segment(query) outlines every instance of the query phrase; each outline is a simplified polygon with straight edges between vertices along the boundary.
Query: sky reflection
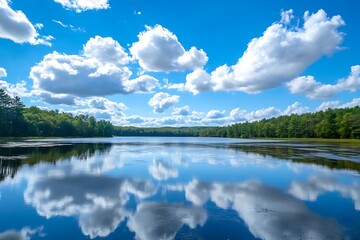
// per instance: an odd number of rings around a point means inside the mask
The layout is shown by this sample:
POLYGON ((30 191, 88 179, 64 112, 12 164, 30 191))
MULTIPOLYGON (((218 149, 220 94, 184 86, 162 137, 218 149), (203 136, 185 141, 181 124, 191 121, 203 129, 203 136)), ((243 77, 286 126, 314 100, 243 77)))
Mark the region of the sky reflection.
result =
POLYGON ((267 154, 261 154, 256 146, 251 153, 250 148, 229 147, 234 141, 207 145, 191 144, 188 139, 183 143, 159 144, 158 140, 143 144, 123 143, 74 143, 43 149, 26 150, 24 154, 25 158, 16 164, 1 163, 6 168, 16 167, 13 176, 6 175, 0 183, 0 209, 4 209, 0 215, 0 239, 8 239, 10 235, 15 239, 47 239, 47 235, 56 240, 56 231, 51 226, 53 220, 60 219, 65 223, 71 225, 72 220, 76 219, 78 230, 83 238, 111 238, 152 240, 157 239, 185 239, 191 236, 195 238, 206 238, 212 235, 230 239, 237 238, 243 234, 243 238, 271 240, 284 239, 357 239, 360 235, 360 231, 355 227, 360 221, 360 187, 359 176, 357 170, 335 169, 319 164, 288 161, 291 155, 286 158, 274 155, 280 150, 267 154), (5 214, 13 211, 33 211, 25 218, 20 220, 15 217, 9 223, 5 214), (224 231, 213 229, 212 224, 220 226, 230 221, 235 227, 224 231), (347 214, 346 220, 340 211, 327 211, 326 207, 335 208, 342 205, 342 211, 347 214), (316 205, 319 200, 327 202, 325 207, 316 205))

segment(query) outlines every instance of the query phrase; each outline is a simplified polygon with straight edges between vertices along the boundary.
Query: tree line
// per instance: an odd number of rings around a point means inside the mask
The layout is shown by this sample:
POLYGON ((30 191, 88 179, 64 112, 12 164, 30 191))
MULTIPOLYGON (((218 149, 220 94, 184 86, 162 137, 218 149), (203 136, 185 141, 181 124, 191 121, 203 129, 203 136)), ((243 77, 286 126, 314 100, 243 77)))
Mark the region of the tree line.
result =
POLYGON ((5 91, 0 89, 0 137, 40 136, 43 137, 53 136, 64 137, 75 136, 82 137, 105 136, 173 136, 206 137, 249 138, 329 138, 360 139, 360 107, 358 106, 352 108, 330 109, 313 113, 295 114, 270 118, 252 122, 246 122, 220 127, 171 127, 149 128, 114 126, 108 121, 102 120, 96 120, 94 117, 85 115, 74 115, 70 113, 59 112, 58 110, 43 110, 34 106, 26 108, 19 97, 10 97, 5 91))
POLYGON ((85 115, 74 115, 70 113, 59 112, 58 110, 43 110, 34 106, 27 108, 26 109, 19 97, 10 97, 4 90, 0 89, 0 137, 19 137, 32 136, 51 137, 49 136, 62 137, 75 136, 82 137, 105 136, 112 136, 114 133, 114 126, 109 121, 101 120, 97 121, 94 117, 90 117, 85 115))
POLYGON ((360 107, 358 106, 352 108, 330 109, 313 113, 298 114, 294 114, 287 116, 274 117, 269 119, 264 119, 259 121, 239 123, 223 127, 216 127, 208 128, 201 132, 200 136, 205 137, 218 137, 241 138, 327 138, 360 139, 360 107))

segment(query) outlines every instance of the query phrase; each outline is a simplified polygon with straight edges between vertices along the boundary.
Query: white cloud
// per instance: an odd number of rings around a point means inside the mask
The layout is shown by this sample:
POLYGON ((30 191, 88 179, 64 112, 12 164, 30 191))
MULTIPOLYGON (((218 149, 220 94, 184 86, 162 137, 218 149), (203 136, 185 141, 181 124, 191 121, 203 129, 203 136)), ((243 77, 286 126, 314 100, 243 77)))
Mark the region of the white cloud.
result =
POLYGON ((218 110, 211 110, 207 113, 206 117, 210 119, 216 119, 223 118, 225 113, 225 110, 222 111, 218 110))
POLYGON ((343 90, 347 90, 353 92, 359 89, 360 87, 360 65, 356 65, 351 67, 351 72, 349 76, 347 78, 341 79, 338 81, 337 86, 338 87, 343 90))
POLYGON ((92 97, 84 99, 79 99, 79 98, 74 100, 75 104, 79 107, 75 110, 67 111, 76 115, 82 114, 86 115, 93 116, 97 119, 104 119, 109 120, 114 124, 120 121, 119 119, 124 117, 125 115, 123 111, 128 109, 124 103, 119 102, 114 102, 106 98, 100 97, 92 97), (78 108, 81 106, 86 108, 78 108))
POLYGON ((231 110, 229 115, 225 115, 225 110, 211 110, 207 113, 195 111, 190 111, 190 106, 175 108, 171 117, 162 117, 158 118, 150 117, 145 117, 137 115, 129 116, 124 116, 115 123, 119 125, 129 125, 143 127, 157 127, 166 125, 167 126, 222 126, 246 121, 251 122, 261 120, 265 118, 267 119, 281 115, 300 114, 308 112, 309 108, 306 106, 301 106, 302 103, 296 102, 288 106, 284 111, 274 107, 269 107, 257 110, 250 111, 237 108, 231 110))
POLYGON ((279 116, 281 113, 282 112, 278 109, 274 107, 267 107, 269 108, 264 108, 259 110, 253 111, 252 111, 246 115, 246 117, 248 120, 249 121, 254 121, 261 120, 265 118, 270 118, 279 116))
POLYGON ((208 90, 221 91, 241 91, 249 93, 257 93, 267 89, 276 87, 296 77, 309 66, 323 56, 332 54, 339 49, 339 45, 343 39, 343 34, 337 30, 345 23, 340 16, 328 17, 325 11, 322 9, 312 15, 305 11, 304 18, 304 23, 302 27, 291 26, 289 23, 292 18, 292 11, 283 12, 281 22, 277 22, 268 27, 261 37, 252 39, 248 45, 247 49, 235 65, 231 66, 224 65, 218 68, 209 74, 202 70, 201 74, 197 73, 198 77, 187 79, 187 89, 191 92, 195 93, 208 90), (199 88, 204 80, 206 88, 199 88))
POLYGON ((230 118, 235 121, 243 121, 247 119, 245 117, 247 112, 246 110, 241 110, 240 108, 236 108, 232 110, 231 110, 230 114, 230 118))
POLYGON ((207 55, 203 50, 199 50, 195 47, 191 47, 189 51, 186 51, 177 38, 176 35, 171 32, 167 29, 159 25, 152 27, 146 26, 146 31, 142 32, 138 35, 139 41, 132 44, 130 51, 134 58, 138 60, 141 67, 147 71, 167 71, 165 72, 174 71, 182 71, 188 69, 193 69, 202 68, 207 63, 208 59, 207 55))
POLYGON ((53 104, 58 105, 56 104, 69 105, 76 105, 75 101, 75 97, 70 95, 64 94, 53 94, 43 91, 37 92, 39 91, 33 91, 34 93, 40 97, 42 101, 49 104, 53 104))
POLYGON ((173 115, 177 115, 186 116, 190 115, 190 107, 188 106, 183 106, 185 107, 175 108, 172 114, 173 115))
POLYGON ((340 108, 349 108, 357 106, 360 106, 360 98, 355 98, 350 102, 346 103, 340 106, 340 108))
POLYGON ((281 11, 281 23, 286 24, 290 24, 291 20, 294 18, 293 14, 293 10, 291 9, 286 11, 281 11))
POLYGON ((89 106, 94 107, 92 108, 102 109, 100 110, 110 109, 115 112, 118 111, 126 110, 127 108, 125 104, 123 103, 118 103, 111 101, 108 99, 101 97, 94 97, 92 98, 91 98, 87 101, 89 106))
POLYGON ((300 93, 312 99, 325 98, 329 98, 334 97, 337 93, 338 90, 335 85, 323 84, 319 82, 315 81, 314 77, 312 76, 303 76, 296 78, 287 84, 287 85, 292 94, 300 93))
POLYGON ((341 102, 337 100, 335 101, 329 101, 321 103, 316 109, 316 111, 324 111, 329 108, 350 108, 358 106, 360 106, 360 98, 354 98, 352 101, 339 105, 340 103, 341 102))
POLYGON ((185 89, 194 94, 197 94, 201 92, 210 91, 214 86, 211 76, 202 69, 198 69, 188 74, 186 77, 185 89))
POLYGON ((137 207, 136 213, 129 219, 128 226, 131 231, 135 232, 136 239, 149 240, 159 240, 157 239, 167 240, 174 239, 178 230, 184 225, 186 225, 193 229, 198 225, 202 226, 205 224, 207 217, 206 211, 202 207, 196 206, 185 206, 181 204, 159 203, 140 203, 137 207))
POLYGON ((61 4, 65 9, 70 10, 74 10, 78 13, 89 10, 95 10, 106 9, 110 8, 110 6, 108 0, 53 0, 56 2, 61 4))
POLYGON ((26 87, 26 82, 24 81, 19 82, 21 83, 11 84, 2 80, 0 80, 0 88, 7 92, 10 96, 15 97, 15 96, 22 97, 27 97, 31 96, 31 94, 26 87))
POLYGON ((51 36, 40 36, 36 30, 34 25, 29 21, 25 14, 21 11, 14 11, 9 5, 9 1, 5 0, 0 0, 0 38, 9 39, 16 43, 29 43, 33 45, 37 45, 41 44, 51 46, 50 40, 54 38, 51 36))
POLYGON ((85 29, 78 27, 76 27, 70 24, 65 24, 62 22, 58 20, 51 20, 54 22, 65 28, 69 28, 71 31, 76 32, 86 32, 85 29))
POLYGON ((288 106, 286 110, 283 111, 282 115, 301 114, 308 112, 309 112, 309 107, 303 107, 299 106, 302 104, 300 102, 297 102, 293 103, 294 104, 288 106))
POLYGON ((164 85, 160 87, 163 87, 161 88, 170 89, 174 89, 180 92, 186 91, 185 90, 185 84, 183 83, 170 83, 168 79, 166 78, 163 79, 164 85))
POLYGON ((83 52, 79 55, 72 55, 62 54, 55 51, 45 56, 41 62, 31 68, 30 76, 33 80, 35 90, 44 91, 55 94, 65 94, 84 97, 91 96, 101 96, 119 93, 126 94, 136 92, 151 92, 158 84, 158 80, 150 76, 144 75, 134 79, 129 79, 132 74, 128 67, 125 64, 129 63, 130 58, 118 42, 109 37, 105 38, 97 36, 88 40, 83 49, 83 52))
POLYGON ((7 77, 7 74, 6 69, 0 67, 0 77, 7 77))
POLYGON ((161 92, 157 93, 148 101, 149 106, 153 107, 154 114, 155 113, 162 113, 166 110, 172 107, 177 103, 179 102, 179 98, 181 98, 177 95, 171 95, 167 93, 161 92))
POLYGON ((346 78, 340 79, 337 83, 333 85, 327 84, 323 84, 315 80, 313 76, 303 76, 296 78, 287 84, 288 89, 289 87, 290 92, 294 94, 298 93, 303 94, 308 97, 312 99, 323 98, 329 98, 335 96, 338 92, 343 91, 349 91, 354 92, 360 88, 360 65, 356 65, 351 67, 351 71, 350 75, 346 78))
POLYGON ((324 111, 328 109, 329 108, 336 108, 338 106, 339 102, 340 101, 326 101, 328 102, 324 102, 319 105, 316 109, 316 111, 324 111))

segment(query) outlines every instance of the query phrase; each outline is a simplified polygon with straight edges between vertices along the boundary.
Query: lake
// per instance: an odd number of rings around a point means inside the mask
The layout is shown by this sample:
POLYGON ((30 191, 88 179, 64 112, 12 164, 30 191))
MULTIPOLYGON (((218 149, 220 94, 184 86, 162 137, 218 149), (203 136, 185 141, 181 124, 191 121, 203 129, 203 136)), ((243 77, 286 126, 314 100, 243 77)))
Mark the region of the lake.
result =
POLYGON ((261 239, 268 240, 291 239, 360 239, 360 148, 352 145, 304 141, 277 141, 206 138, 115 137, 111 138, 69 139, 50 139, 0 143, 0 239, 139 239, 148 240, 171 239, 261 239))

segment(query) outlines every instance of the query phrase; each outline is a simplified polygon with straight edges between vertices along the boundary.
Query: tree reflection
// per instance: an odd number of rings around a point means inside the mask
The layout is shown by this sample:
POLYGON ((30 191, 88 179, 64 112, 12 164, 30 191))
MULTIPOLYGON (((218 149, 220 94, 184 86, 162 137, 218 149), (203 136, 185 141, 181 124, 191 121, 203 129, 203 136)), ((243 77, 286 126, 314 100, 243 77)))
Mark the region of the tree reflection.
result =
POLYGON ((14 178, 18 170, 25 164, 34 165, 42 162, 55 163, 59 161, 63 161, 68 160, 74 157, 80 160, 87 160, 96 154, 106 154, 110 152, 112 144, 108 143, 86 144, 61 144, 47 143, 41 146, 35 145, 37 144, 32 145, 31 142, 26 142, 26 145, 21 145, 21 141, 14 145, 4 146, 0 147, 0 182, 7 177, 14 178))

